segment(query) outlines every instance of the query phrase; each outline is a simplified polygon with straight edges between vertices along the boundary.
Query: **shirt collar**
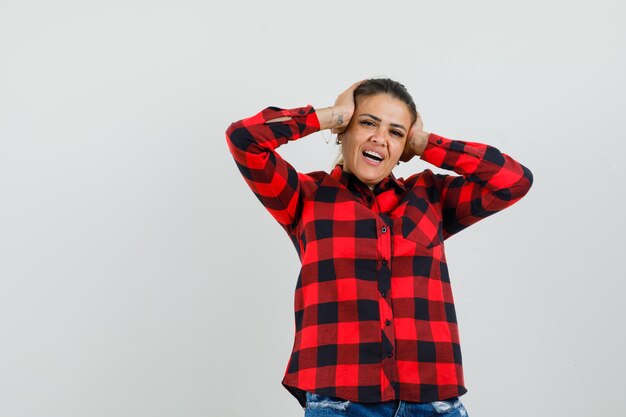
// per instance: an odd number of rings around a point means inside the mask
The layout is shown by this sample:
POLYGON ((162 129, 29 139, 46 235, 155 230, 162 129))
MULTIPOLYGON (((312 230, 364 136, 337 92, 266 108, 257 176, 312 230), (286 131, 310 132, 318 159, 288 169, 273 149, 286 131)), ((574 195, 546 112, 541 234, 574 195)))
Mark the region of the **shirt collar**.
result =
MULTIPOLYGON (((333 178, 350 190, 354 190, 369 189, 367 185, 360 181, 354 174, 344 171, 342 165, 337 164, 330 174, 333 178)), ((373 190, 374 194, 377 194, 394 187, 398 193, 406 192, 406 188, 403 183, 396 179, 392 172, 390 175, 377 184, 373 190)))

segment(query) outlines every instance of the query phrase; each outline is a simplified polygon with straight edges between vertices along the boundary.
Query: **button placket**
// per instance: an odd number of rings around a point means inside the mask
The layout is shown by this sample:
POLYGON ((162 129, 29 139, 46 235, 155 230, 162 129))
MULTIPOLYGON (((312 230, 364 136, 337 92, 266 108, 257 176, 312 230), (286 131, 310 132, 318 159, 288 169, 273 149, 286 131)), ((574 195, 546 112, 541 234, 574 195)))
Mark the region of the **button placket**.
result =
POLYGON ((377 228, 378 230, 378 251, 379 255, 378 276, 379 281, 378 285, 381 296, 385 299, 389 292, 391 283, 390 281, 391 277, 390 263, 389 258, 391 255, 391 235, 388 223, 391 220, 384 214, 379 217, 377 228))
MULTIPOLYGON (((396 347, 395 334, 395 330, 392 324, 393 317, 392 302, 390 295, 391 287, 391 260, 392 254, 391 250, 392 242, 392 228, 393 220, 382 213, 378 228, 379 250, 379 261, 378 265, 379 277, 379 288, 381 296, 380 301, 380 327, 382 340, 381 349, 382 370, 385 376, 392 382, 396 381, 397 377, 396 373, 395 354, 396 347)), ((390 398, 395 396, 393 383, 388 386, 384 395, 390 398)))

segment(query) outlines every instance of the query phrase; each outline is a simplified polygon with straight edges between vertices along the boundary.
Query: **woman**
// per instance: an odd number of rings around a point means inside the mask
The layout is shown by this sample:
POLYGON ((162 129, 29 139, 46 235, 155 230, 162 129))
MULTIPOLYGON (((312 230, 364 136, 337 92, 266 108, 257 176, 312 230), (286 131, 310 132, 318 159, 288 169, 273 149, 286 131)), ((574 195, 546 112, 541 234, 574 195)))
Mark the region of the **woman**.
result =
POLYGON ((457 320, 444 251, 444 240, 470 225, 515 203, 527 193, 532 183, 532 172, 505 154, 485 144, 452 140, 423 130, 423 122, 409 93, 402 84, 388 79, 370 79, 356 83, 337 97, 334 106, 317 110, 310 106, 293 109, 267 108, 255 116, 233 123, 226 132, 229 148, 243 176, 259 200, 286 231, 295 246, 302 263, 295 294, 296 335, 292 352, 282 383, 305 408, 305 415, 346 416, 467 416, 459 397, 465 393, 457 320), (299 173, 276 153, 276 147, 326 128, 337 134, 342 157, 331 172, 299 173), (440 175, 427 169, 404 180, 391 174, 398 161, 408 161, 416 155, 425 161, 460 175, 440 175))

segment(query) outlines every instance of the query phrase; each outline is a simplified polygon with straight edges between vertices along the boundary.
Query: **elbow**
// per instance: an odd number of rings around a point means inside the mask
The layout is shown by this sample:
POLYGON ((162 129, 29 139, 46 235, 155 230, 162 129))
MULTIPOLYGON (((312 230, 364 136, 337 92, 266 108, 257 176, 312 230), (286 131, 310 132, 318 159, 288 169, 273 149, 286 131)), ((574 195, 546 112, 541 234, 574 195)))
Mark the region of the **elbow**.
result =
POLYGON ((526 181, 527 185, 526 190, 527 193, 530 189, 533 183, 534 178, 532 172, 526 167, 522 165, 522 168, 524 173, 523 177, 526 181))
POLYGON ((516 198, 520 198, 526 195, 532 186, 534 179, 532 172, 528 168, 523 165, 521 165, 522 170, 523 174, 517 185, 516 183, 517 193, 516 198))
POLYGON ((242 152, 246 152, 250 146, 251 142, 250 140, 250 136, 246 129, 239 122, 235 122, 230 125, 227 129, 225 133, 227 144, 232 154, 233 153, 242 152))
POLYGON ((226 129, 225 134, 226 142, 228 146, 228 147, 232 149, 232 136, 234 129, 234 127, 235 123, 233 123, 226 129))
POLYGON ((532 172, 526 167, 520 164, 522 169, 522 174, 516 182, 508 187, 499 190, 495 192, 496 197, 503 201, 512 202, 519 200, 527 194, 532 186, 534 178, 532 172))
POLYGON ((233 137, 237 129, 238 122, 234 122, 229 125, 225 132, 226 140, 229 146, 233 143, 233 137))

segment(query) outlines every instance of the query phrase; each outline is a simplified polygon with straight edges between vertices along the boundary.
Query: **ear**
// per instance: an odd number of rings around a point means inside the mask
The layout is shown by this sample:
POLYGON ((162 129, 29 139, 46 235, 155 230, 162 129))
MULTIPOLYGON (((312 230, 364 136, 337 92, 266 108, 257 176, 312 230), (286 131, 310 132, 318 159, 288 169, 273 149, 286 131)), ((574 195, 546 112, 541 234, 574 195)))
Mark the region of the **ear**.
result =
POLYGON ((407 162, 415 156, 415 152, 413 149, 413 141, 412 136, 409 136, 406 140, 404 149, 402 154, 400 158, 400 161, 405 162, 407 162))

